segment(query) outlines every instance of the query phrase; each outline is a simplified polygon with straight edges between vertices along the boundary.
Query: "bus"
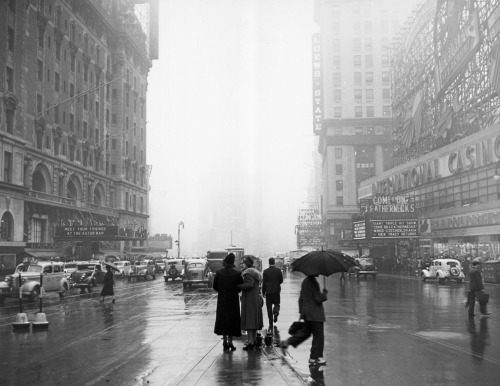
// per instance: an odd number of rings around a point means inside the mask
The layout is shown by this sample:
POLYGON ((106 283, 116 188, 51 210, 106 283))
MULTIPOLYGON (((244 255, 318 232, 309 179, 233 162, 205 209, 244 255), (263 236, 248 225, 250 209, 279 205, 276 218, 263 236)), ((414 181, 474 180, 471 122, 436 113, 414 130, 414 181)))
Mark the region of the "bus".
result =
POLYGON ((207 251, 206 259, 207 259, 211 271, 215 273, 217 270, 222 268, 222 261, 229 253, 233 253, 235 256, 235 268, 239 270, 242 264, 242 257, 244 254, 244 248, 236 247, 227 247, 229 248, 218 250, 211 250, 207 251))

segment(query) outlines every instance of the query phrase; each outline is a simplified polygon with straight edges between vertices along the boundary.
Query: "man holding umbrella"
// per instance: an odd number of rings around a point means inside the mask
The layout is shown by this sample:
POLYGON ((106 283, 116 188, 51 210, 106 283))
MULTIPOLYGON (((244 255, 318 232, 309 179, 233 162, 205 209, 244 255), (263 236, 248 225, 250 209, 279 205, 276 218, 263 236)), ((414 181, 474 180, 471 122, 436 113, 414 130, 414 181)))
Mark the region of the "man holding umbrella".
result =
POLYGON ((311 365, 323 365, 327 362, 323 359, 324 341, 324 323, 326 319, 323 304, 327 299, 328 292, 325 287, 321 292, 319 284, 316 278, 319 275, 310 275, 305 278, 302 283, 299 299, 299 308, 300 318, 304 320, 304 326, 293 335, 282 342, 281 347, 285 350, 290 345, 296 347, 307 339, 313 334, 309 363, 311 365))
POLYGON ((290 345, 296 347, 312 335, 313 336, 309 364, 313 366, 327 364, 323 358, 324 342, 324 323, 326 319, 323 304, 327 299, 328 292, 325 287, 321 292, 317 279, 318 275, 328 276, 334 273, 341 272, 347 272, 350 267, 356 266, 355 260, 339 251, 327 250, 313 251, 303 256, 292 263, 292 271, 299 271, 303 273, 307 276, 302 282, 299 300, 299 310, 300 318, 304 320, 303 326, 290 337, 282 342, 281 346, 284 351, 290 345))

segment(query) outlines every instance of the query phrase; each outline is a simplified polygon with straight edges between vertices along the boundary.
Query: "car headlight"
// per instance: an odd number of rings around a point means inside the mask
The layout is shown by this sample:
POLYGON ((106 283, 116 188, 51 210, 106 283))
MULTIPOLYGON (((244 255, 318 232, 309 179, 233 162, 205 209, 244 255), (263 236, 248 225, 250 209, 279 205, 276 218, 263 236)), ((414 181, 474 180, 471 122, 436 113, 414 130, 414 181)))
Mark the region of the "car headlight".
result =
POLYGON ((21 284, 23 284, 27 282, 27 279, 24 277, 22 277, 21 280, 21 284))

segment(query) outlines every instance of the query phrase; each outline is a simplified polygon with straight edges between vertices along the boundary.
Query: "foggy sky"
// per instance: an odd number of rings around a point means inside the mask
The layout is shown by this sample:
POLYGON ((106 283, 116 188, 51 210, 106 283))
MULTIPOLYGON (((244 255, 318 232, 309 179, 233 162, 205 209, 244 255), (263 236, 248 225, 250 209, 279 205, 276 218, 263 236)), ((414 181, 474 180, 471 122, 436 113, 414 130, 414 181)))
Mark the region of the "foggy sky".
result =
POLYGON ((183 253, 200 253, 195 244, 200 223, 199 216, 204 197, 214 191, 214 183, 229 182, 235 168, 249 190, 258 186, 262 192, 262 220, 264 236, 262 242, 270 251, 295 249, 294 227, 299 206, 306 198, 314 148, 312 130, 311 35, 319 30, 313 21, 313 0, 160 0, 159 60, 154 61, 148 79, 148 99, 147 162, 152 165, 150 200, 150 234, 161 233, 171 234, 176 240, 179 220, 186 225, 181 231, 183 253))

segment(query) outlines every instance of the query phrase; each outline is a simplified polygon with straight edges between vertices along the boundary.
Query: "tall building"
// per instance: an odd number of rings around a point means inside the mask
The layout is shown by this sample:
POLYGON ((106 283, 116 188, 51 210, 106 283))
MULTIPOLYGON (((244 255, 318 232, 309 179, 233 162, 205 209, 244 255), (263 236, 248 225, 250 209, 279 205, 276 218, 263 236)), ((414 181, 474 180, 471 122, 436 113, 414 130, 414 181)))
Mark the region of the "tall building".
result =
MULTIPOLYGON (((144 31, 134 12, 135 1, 59 0, 0 1, 0 99, 0 254, 30 255, 36 257, 69 255, 88 258, 98 247, 94 241, 100 238, 60 236, 61 227, 89 226, 115 227, 120 235, 101 238, 100 249, 119 249, 126 252, 143 245, 147 236, 149 172, 150 168, 146 163, 146 109, 147 75, 157 52, 157 36, 147 40, 148 31, 144 31)), ((149 5, 154 9, 158 2, 153 1, 149 5)))
POLYGON ((320 28, 320 33, 313 36, 313 99, 314 117, 313 130, 319 137, 318 149, 322 158, 322 191, 319 200, 323 223, 324 243, 327 248, 340 248, 340 242, 352 230, 352 214, 359 212, 357 190, 361 181, 380 173, 392 165, 391 128, 392 121, 391 74, 389 51, 391 40, 400 28, 401 22, 407 18, 415 2, 396 0, 317 0, 315 4, 315 19, 320 28))

